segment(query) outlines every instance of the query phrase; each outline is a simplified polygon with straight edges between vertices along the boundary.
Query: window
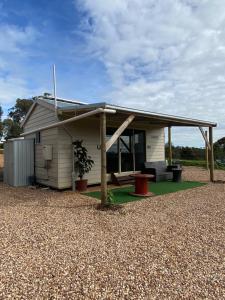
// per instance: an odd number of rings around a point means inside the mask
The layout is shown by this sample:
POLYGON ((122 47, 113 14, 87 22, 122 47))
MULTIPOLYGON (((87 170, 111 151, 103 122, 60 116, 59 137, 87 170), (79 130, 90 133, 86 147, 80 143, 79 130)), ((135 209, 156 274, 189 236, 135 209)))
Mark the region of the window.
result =
POLYGON ((36 133, 35 142, 36 144, 40 144, 41 142, 41 132, 39 131, 37 132, 36 133))
MULTIPOLYGON (((137 170, 141 170, 145 161, 146 154, 145 151, 145 131, 141 130, 131 129, 126 129, 121 135, 118 139, 111 147, 107 152, 107 173, 113 173, 130 171, 137 170)), ((108 141, 116 130, 116 128, 107 128, 107 139, 108 141)))

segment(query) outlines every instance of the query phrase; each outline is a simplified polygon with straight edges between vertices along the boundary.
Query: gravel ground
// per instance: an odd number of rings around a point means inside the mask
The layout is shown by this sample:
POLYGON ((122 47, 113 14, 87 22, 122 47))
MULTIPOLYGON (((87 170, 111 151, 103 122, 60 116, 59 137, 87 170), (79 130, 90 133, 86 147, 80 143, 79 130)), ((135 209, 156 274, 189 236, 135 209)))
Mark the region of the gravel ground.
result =
MULTIPOLYGON (((224 184, 211 184, 198 188, 151 198, 126 205, 119 211, 101 211, 95 209, 96 200, 70 192, 57 192, 27 188, 12 188, 0 183, 0 190, 0 299, 139 299, 225 299, 225 293, 225 193, 224 184)), ((185 179, 196 180, 207 180, 207 171, 195 168, 186 168, 184 174, 185 179)), ((217 171, 216 176, 225 180, 225 172, 217 171)))
POLYGON ((3 179, 3 170, 4 162, 4 158, 3 154, 0 154, 0 181, 4 180, 3 179))

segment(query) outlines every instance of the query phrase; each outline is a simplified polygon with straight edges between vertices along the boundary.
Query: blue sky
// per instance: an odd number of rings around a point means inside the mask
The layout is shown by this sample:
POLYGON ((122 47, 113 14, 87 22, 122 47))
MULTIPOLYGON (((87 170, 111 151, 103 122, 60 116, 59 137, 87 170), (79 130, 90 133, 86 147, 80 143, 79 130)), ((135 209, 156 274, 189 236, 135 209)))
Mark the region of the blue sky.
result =
MULTIPOLYGON (((106 101, 130 107, 214 121, 219 125, 215 132, 215 139, 224 136, 225 76, 225 13, 223 0, 116 0, 112 1, 92 0, 52 0, 48 1, 40 0, 0 0, 0 102, 6 114, 8 108, 12 106, 18 97, 29 97, 52 91, 52 64, 56 63, 57 79, 57 96, 82 100, 88 102, 106 101)), ((173 129, 174 144, 204 146, 202 138, 196 129, 173 129)))
POLYGON ((9 54, 6 50, 2 55, 5 66, 0 69, 0 76, 11 87, 13 79, 21 81, 15 84, 15 90, 19 85, 20 88, 17 96, 15 91, 3 93, 0 97, 1 104, 6 109, 15 102, 15 97, 28 97, 38 94, 42 94, 45 91, 52 92, 52 64, 55 63, 57 72, 57 91, 59 96, 70 98, 77 98, 93 102, 97 101, 105 92, 110 83, 108 79, 105 75, 104 66, 101 62, 93 58, 87 51, 81 29, 83 20, 85 13, 77 10, 77 6, 73 1, 67 0, 61 1, 57 0, 51 1, 11 0, 13 1, 1 1, 0 23, 3 31, 7 28, 9 32, 5 38, 9 44, 6 46, 14 48, 9 51, 9 54), (15 37, 20 34, 24 34, 19 38, 15 37), (16 41, 9 41, 14 38, 16 41))

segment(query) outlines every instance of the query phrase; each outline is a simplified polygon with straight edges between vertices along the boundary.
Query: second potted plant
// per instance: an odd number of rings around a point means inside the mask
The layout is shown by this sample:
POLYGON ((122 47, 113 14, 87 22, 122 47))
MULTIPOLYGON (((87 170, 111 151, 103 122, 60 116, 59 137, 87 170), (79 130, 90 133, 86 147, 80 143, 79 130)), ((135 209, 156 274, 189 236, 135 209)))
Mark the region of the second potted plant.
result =
POLYGON ((89 172, 91 169, 94 163, 94 162, 91 158, 91 156, 88 156, 87 151, 87 150, 83 145, 82 146, 83 142, 82 140, 75 140, 77 141, 73 142, 74 148, 74 167, 80 179, 76 181, 76 190, 81 191, 85 191, 87 188, 87 180, 85 179, 83 179, 84 174, 89 172))

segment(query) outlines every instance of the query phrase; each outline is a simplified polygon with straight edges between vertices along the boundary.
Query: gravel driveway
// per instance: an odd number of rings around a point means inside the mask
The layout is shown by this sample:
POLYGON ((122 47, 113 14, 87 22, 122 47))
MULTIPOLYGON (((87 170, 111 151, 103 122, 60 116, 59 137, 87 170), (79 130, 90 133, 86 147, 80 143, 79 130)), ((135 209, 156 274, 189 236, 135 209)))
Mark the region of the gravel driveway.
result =
MULTIPOLYGON (((202 187, 126 204, 119 212, 100 211, 95 209, 96 200, 70 192, 56 192, 45 190, 36 190, 28 188, 12 188, 0 183, 0 299, 139 299, 225 299, 225 191, 224 184, 210 184, 202 187)), ((194 180, 208 180, 206 172, 200 169, 186 168, 184 178, 194 180)), ((225 180, 225 172, 217 171, 216 176, 225 180)))

